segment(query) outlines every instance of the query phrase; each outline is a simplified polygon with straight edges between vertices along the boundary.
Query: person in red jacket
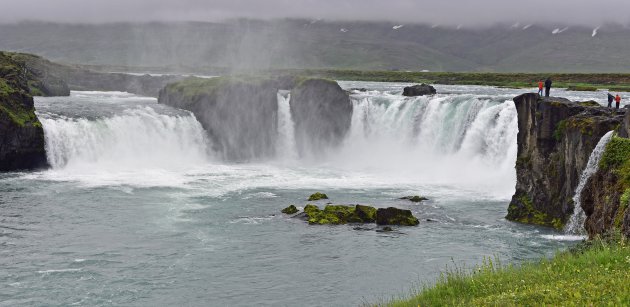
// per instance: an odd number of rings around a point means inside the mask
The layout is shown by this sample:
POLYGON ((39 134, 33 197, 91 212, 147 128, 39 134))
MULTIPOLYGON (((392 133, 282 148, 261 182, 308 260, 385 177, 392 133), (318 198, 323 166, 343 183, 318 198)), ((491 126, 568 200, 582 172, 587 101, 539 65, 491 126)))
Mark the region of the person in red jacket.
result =
POLYGON ((616 109, 619 109, 621 98, 618 93, 615 98, 616 105, 616 109))
POLYGON ((538 93, 541 97, 543 94, 543 86, 544 84, 542 80, 541 79, 538 83, 538 93))

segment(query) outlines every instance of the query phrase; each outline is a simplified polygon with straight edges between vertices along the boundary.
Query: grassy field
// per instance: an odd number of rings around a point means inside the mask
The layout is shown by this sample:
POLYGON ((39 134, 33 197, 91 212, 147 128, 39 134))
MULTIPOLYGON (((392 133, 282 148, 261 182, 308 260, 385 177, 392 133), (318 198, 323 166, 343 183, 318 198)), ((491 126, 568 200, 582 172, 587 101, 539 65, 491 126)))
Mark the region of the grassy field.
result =
POLYGON ((460 269, 456 269, 442 275, 435 285, 425 287, 412 294, 410 298, 403 298, 381 303, 377 306, 542 306, 630 306, 630 241, 618 238, 611 240, 603 240, 597 239, 587 243, 583 243, 568 251, 559 253, 551 259, 546 259, 517 266, 503 266, 489 259, 471 272, 460 269))
POLYGON ((566 88, 570 87, 574 90, 580 90, 591 91, 599 89, 608 89, 612 91, 630 91, 630 74, 599 74, 531 73, 481 73, 465 72, 461 73, 453 72, 417 72, 383 71, 343 70, 282 70, 275 73, 282 73, 306 75, 316 77, 332 78, 337 80, 358 81, 397 82, 466 85, 484 85, 517 88, 536 88, 539 80, 543 80, 550 76, 553 82, 553 87, 560 88, 566 88))

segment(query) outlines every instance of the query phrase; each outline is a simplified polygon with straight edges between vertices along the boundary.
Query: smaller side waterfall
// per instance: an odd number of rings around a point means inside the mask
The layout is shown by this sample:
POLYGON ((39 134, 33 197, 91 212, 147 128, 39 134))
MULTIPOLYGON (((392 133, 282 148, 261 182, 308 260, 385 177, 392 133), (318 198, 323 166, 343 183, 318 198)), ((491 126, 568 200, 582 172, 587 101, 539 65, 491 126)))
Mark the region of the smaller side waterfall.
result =
POLYGON ((614 131, 608 131, 600 140, 591 154, 587 163, 587 165, 581 175, 580 180, 573 197, 574 205, 575 205, 574 212, 564 229, 565 233, 573 234, 585 235, 584 224, 586 216, 581 206, 580 200, 580 196, 588 179, 598 170, 598 166, 606 146, 612 137, 614 131))
POLYGON ((277 128, 278 126, 277 153, 279 159, 286 160, 293 160, 297 159, 297 154, 295 138, 295 130, 293 121, 290 110, 290 102, 291 96, 290 91, 280 90, 277 95, 278 109, 278 121, 277 128))

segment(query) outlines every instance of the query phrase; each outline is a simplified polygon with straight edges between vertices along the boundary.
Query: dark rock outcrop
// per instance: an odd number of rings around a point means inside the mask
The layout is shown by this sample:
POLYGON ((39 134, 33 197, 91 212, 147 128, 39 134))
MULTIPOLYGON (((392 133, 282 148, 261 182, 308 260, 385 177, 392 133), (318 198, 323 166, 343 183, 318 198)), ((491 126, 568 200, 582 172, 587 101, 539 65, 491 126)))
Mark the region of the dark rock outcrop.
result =
POLYGON ((581 194, 581 205, 587 217, 584 226, 590 237, 606 233, 617 229, 630 238, 630 205, 630 139, 614 136, 608 143, 600 161, 599 168, 588 180, 581 194))
POLYGON ((29 54, 17 53, 4 53, 23 67, 23 72, 28 80, 31 95, 36 96, 68 96, 70 93, 70 88, 63 78, 54 70, 52 68, 55 64, 41 57, 29 54))
POLYGON ((349 129, 352 113, 352 105, 348 96, 335 81, 320 79, 307 79, 289 76, 275 77, 224 77, 209 79, 191 78, 166 86, 160 93, 158 102, 193 112, 209 134, 214 150, 220 153, 224 159, 235 161, 270 158, 275 156, 278 137, 277 125, 278 109, 278 90, 291 90, 290 109, 294 124, 296 143, 300 154, 310 154, 333 148, 340 143, 349 129))
POLYGON ((403 89, 403 96, 417 96, 432 95, 437 93, 436 89, 432 86, 427 84, 422 83, 424 84, 410 86, 403 89))
POLYGON ((408 196, 402 197, 399 199, 404 200, 408 200, 412 202, 421 202, 429 199, 427 198, 416 195, 414 196, 408 196))
POLYGON ((170 84, 161 91, 159 97, 159 103, 193 112, 207 132, 212 142, 213 150, 221 155, 224 159, 232 161, 245 161, 273 157, 275 153, 277 137, 277 93, 279 88, 275 80, 262 78, 226 78, 207 79, 192 78, 176 83, 170 84))
POLYGON ((340 224, 357 223, 376 223, 379 225, 389 225, 414 226, 419 224, 418 219, 413 216, 410 210, 399 209, 391 207, 378 209, 374 207, 362 205, 349 206, 347 205, 334 205, 330 204, 325 206, 323 210, 312 204, 307 204, 304 209, 304 212, 293 216, 307 221, 312 225, 340 224))
POLYGON ((377 209, 376 216, 376 221, 377 225, 395 225, 410 226, 414 226, 419 224, 419 220, 413 216, 410 210, 400 209, 392 207, 382 208, 377 209))
POLYGON ((147 96, 157 97, 160 90, 169 83, 184 79, 182 76, 170 75, 155 76, 147 75, 137 75, 121 73, 113 73, 99 72, 72 65, 65 65, 52 62, 36 55, 21 53, 4 52, 4 53, 23 66, 24 72, 29 80, 29 85, 31 89, 31 94, 35 96, 68 96, 71 90, 112 91, 122 91, 147 96))
POLYGON ((47 166, 43 128, 36 115, 32 97, 30 93, 28 74, 24 66, 4 53, 0 53, 0 171, 9 171, 35 169, 47 166))
POLYGON ((615 115, 606 107, 593 107, 559 98, 542 98, 536 94, 524 94, 514 98, 518 114, 518 152, 516 165, 517 179, 516 190, 508 209, 507 219, 519 222, 551 226, 561 229, 575 208, 572 199, 581 174, 586 166, 589 156, 603 135, 619 127, 623 119, 623 115, 615 115))
POLYGON ((291 113, 295 126, 295 136, 298 153, 302 156, 316 155, 336 147, 342 142, 350 128, 353 107, 348 95, 335 81, 324 79, 307 79, 299 81, 291 91, 291 113))

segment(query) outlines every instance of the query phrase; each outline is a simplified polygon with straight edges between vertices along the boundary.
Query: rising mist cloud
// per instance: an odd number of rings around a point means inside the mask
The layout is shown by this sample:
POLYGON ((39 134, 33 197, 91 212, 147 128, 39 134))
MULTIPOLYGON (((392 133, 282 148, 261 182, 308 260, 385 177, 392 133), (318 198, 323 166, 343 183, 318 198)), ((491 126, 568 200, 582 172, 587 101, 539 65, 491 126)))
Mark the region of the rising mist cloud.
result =
POLYGON ((278 18, 307 18, 312 19, 386 21, 405 23, 419 23, 472 26, 499 23, 543 23, 589 25, 595 26, 607 23, 616 23, 627 24, 630 20, 630 0, 569 0, 555 1, 533 0, 522 1, 508 0, 347 0, 171 0, 1 0, 0 22, 6 23, 28 20, 76 23, 137 22, 158 21, 219 21, 235 18, 273 19, 278 18))

